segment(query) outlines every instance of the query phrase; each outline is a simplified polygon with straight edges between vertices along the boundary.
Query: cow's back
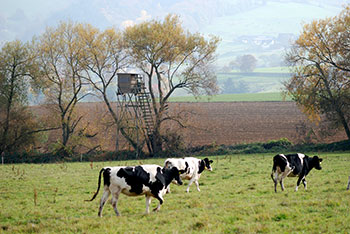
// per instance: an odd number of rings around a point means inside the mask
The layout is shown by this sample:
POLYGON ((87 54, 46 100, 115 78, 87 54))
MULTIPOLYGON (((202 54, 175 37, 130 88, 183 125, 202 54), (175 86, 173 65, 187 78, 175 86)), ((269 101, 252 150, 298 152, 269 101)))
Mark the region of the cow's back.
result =
POLYGON ((189 178, 190 177, 191 177, 197 174, 198 174, 199 168, 199 164, 201 160, 193 157, 186 157, 184 158, 185 162, 187 162, 189 168, 187 172, 189 178))
POLYGON ((170 158, 166 159, 166 160, 164 164, 164 167, 169 168, 175 167, 179 170, 185 170, 186 168, 186 166, 184 158, 170 158))

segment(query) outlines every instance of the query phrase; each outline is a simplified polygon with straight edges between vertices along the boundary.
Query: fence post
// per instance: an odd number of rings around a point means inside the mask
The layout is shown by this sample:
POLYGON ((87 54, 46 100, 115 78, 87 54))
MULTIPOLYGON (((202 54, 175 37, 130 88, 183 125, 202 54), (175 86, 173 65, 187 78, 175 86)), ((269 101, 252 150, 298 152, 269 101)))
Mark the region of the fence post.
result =
POLYGON ((4 153, 3 151, 1 155, 2 161, 2 165, 4 165, 4 153))

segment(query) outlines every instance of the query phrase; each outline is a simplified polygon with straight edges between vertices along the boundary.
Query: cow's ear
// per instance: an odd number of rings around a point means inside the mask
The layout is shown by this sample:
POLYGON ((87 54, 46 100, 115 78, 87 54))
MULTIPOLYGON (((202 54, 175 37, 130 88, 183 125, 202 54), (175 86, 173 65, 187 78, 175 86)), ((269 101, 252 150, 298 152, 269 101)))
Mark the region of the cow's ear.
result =
POLYGON ((208 161, 211 163, 213 163, 213 160, 208 161))
POLYGON ((324 160, 321 158, 319 158, 319 161, 322 162, 324 160))

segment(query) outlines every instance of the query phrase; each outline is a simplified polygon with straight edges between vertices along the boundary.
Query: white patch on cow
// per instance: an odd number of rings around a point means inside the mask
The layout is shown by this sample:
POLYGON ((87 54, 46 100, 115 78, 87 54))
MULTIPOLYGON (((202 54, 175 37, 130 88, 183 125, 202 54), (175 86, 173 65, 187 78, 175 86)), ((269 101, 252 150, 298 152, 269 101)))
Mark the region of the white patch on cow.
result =
POLYGON ((287 164, 286 165, 284 172, 281 172, 281 168, 279 171, 280 171, 280 181, 281 181, 285 178, 289 176, 294 177, 292 176, 296 176, 291 172, 295 169, 291 167, 289 162, 284 154, 281 154, 279 155, 285 159, 287 164))
POLYGON ((305 156, 304 154, 299 153, 297 154, 301 162, 301 167, 303 167, 303 160, 305 156))

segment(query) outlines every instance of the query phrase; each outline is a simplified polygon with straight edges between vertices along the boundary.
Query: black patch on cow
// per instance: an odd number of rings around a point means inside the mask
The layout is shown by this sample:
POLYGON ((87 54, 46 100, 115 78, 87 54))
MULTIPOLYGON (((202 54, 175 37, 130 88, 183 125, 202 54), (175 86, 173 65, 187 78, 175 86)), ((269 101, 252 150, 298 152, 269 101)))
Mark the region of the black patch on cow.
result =
POLYGON ((282 172, 284 172, 285 168, 287 164, 287 163, 286 159, 282 156, 280 155, 276 155, 275 157, 274 155, 273 162, 273 171, 276 171, 276 167, 279 166, 282 172))
POLYGON ((145 171, 141 166, 138 166, 134 167, 130 167, 122 168, 117 172, 117 176, 122 178, 124 177, 127 184, 131 187, 130 192, 136 193, 137 194, 141 194, 142 192, 143 185, 149 186, 150 182, 150 174, 145 171))
POLYGON ((107 168, 105 169, 104 169, 103 173, 104 185, 110 186, 110 178, 111 168, 107 168))

